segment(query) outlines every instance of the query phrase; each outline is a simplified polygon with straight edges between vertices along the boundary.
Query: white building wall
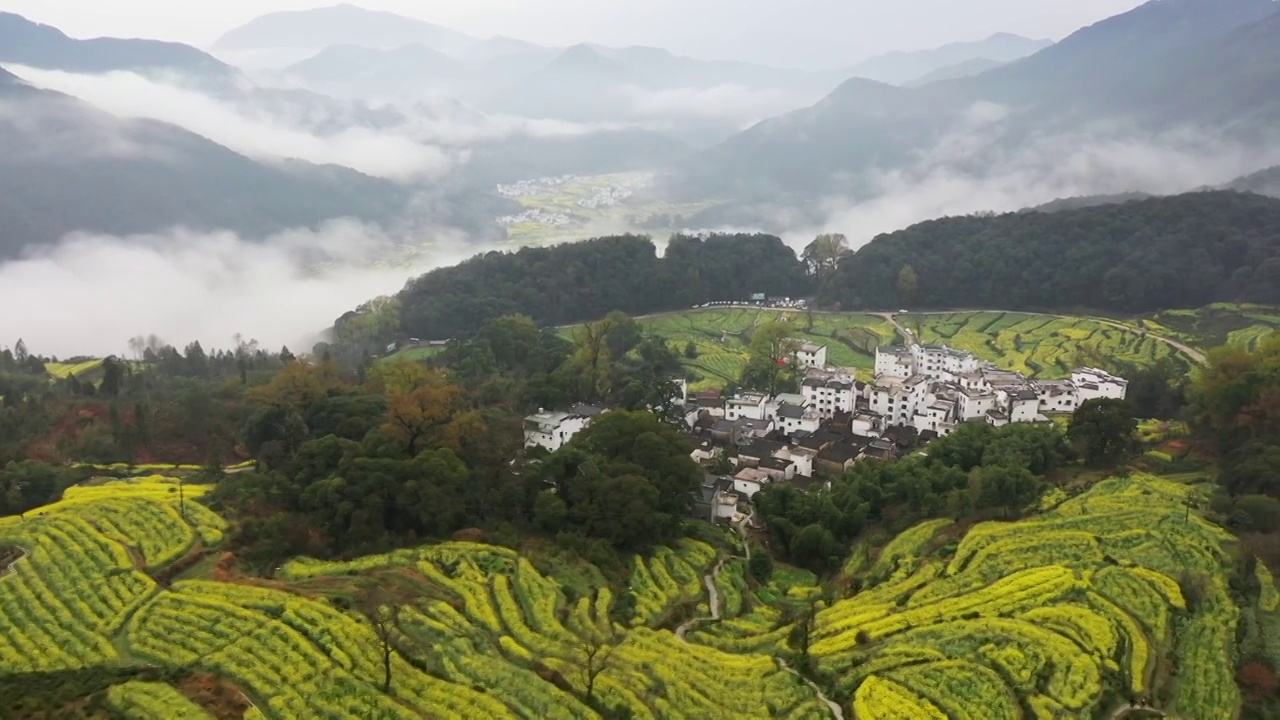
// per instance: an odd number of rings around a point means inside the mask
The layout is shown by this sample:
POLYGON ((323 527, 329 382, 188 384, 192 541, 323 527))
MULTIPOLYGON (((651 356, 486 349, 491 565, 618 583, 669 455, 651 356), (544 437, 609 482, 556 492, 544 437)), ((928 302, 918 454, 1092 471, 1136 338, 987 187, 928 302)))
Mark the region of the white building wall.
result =
POLYGON ((811 349, 802 348, 796 352, 796 356, 797 364, 804 367, 817 368, 825 368, 827 364, 827 346, 819 345, 811 349))
POLYGON ((1023 400, 1014 399, 1011 404, 1009 416, 1011 422, 1017 423, 1036 422, 1039 418, 1039 399, 1023 400))
POLYGON ((877 376, 884 375, 896 377, 910 377, 914 372, 914 364, 910 355, 904 357, 895 352, 887 352, 881 349, 877 349, 875 371, 877 376))
POLYGON ((741 495, 749 499, 753 498, 755 494, 759 492, 763 485, 760 481, 754 481, 735 478, 733 482, 734 490, 741 495))

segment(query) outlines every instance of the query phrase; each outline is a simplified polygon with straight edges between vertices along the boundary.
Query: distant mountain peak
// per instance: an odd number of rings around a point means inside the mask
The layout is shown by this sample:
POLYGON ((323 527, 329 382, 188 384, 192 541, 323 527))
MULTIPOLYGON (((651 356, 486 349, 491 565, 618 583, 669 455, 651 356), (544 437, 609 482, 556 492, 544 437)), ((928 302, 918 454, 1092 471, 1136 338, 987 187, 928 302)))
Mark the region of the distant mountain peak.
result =
POLYGON ((143 39, 98 38, 82 40, 69 37, 57 28, 35 22, 17 14, 0 12, 0 61, 48 69, 94 73, 121 70, 145 71, 152 70, 174 70, 210 79, 225 80, 238 74, 233 68, 193 47, 177 43, 143 39))
POLYGON ((385 11, 368 9, 348 2, 335 5, 305 10, 275 12, 262 15, 222 35, 214 44, 214 48, 231 51, 294 48, 322 48, 338 44, 351 44, 383 49, 391 49, 413 43, 420 43, 444 52, 451 52, 472 46, 480 40, 437 24, 385 11))
POLYGON ((1033 39, 1006 32, 998 32, 982 40, 957 42, 926 50, 914 51, 895 51, 867 59, 850 70, 849 74, 895 85, 905 85, 939 70, 980 58, 1002 63, 1017 60, 1034 54, 1052 45, 1052 41, 1045 39, 1033 39))

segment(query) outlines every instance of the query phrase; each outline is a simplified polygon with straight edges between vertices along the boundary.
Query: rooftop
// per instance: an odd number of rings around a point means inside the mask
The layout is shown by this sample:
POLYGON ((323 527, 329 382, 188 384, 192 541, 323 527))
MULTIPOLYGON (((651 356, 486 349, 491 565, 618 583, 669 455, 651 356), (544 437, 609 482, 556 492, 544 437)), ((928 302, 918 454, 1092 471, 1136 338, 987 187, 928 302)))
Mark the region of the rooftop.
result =
POLYGON ((790 419, 802 419, 805 414, 805 408, 801 406, 786 404, 778 408, 778 416, 790 419))
POLYGON ((760 467, 766 469, 778 471, 784 471, 794 463, 791 460, 773 457, 764 459, 760 463, 760 467))
POLYGON ((596 417, 609 411, 607 409, 593 405, 580 403, 573 406, 569 413, 571 416, 584 417, 596 417))
POLYGON ((571 416, 567 413, 551 411, 553 412, 543 412, 526 417, 525 420, 526 424, 532 424, 551 429, 557 427, 571 416))
POLYGON ((852 445, 843 442, 834 444, 821 452, 818 456, 819 460, 843 465, 848 462, 856 459, 861 453, 861 449, 852 445))

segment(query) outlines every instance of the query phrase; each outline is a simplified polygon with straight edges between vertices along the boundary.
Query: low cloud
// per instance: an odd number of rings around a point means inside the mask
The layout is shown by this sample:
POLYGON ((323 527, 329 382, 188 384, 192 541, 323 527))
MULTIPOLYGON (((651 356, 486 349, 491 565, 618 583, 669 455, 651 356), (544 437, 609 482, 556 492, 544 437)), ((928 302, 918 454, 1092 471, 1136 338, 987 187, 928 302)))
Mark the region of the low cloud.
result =
POLYGON ((1064 198, 1144 192, 1155 195, 1175 194, 1221 185, 1260 169, 1280 164, 1280 150, 1274 145, 1265 150, 1225 139, 1215 133, 1191 127, 1147 135, 1120 125, 1098 125, 1080 131, 1035 134, 1016 143, 1007 142, 1001 122, 1006 114, 997 106, 983 105, 966 114, 953 130, 933 146, 918 153, 910 168, 891 171, 872 170, 858 177, 858 184, 871 190, 857 200, 832 196, 821 202, 823 220, 819 225, 798 221, 786 236, 791 245, 802 248, 818 232, 846 233, 855 249, 881 234, 895 231, 929 219, 982 212, 1011 212, 1064 198))
POLYGON ((468 159, 471 148, 517 136, 536 138, 567 138, 628 127, 620 123, 585 123, 485 114, 451 100, 371 105, 314 95, 242 87, 221 98, 191 86, 187 79, 174 75, 153 77, 125 70, 95 75, 8 65, 10 71, 37 87, 68 94, 120 118, 157 120, 182 127, 241 154, 261 160, 298 159, 317 164, 333 164, 396 181, 437 181, 468 159))
POLYGON ((119 117, 153 119, 177 125, 244 155, 260 159, 293 158, 320 164, 339 164, 372 175, 398 180, 440 177, 452 167, 453 157, 439 148, 401 135, 352 125, 330 133, 320 134, 281 121, 269 114, 251 112, 192 89, 156 81, 132 72, 115 72, 98 75, 80 74, 15 66, 7 69, 33 85, 71 95, 119 117))
POLYGON ((739 85, 726 84, 708 88, 685 88, 653 91, 631 86, 622 89, 622 93, 632 112, 641 118, 670 120, 712 120, 732 122, 744 125, 803 106, 806 101, 790 93, 776 89, 755 89, 739 85))
POLYGON ((429 249, 413 257, 375 267, 371 258, 394 258, 403 253, 403 246, 378 227, 346 220, 331 222, 316 230, 292 230, 254 241, 226 232, 203 234, 179 229, 160 234, 124 237, 79 234, 68 236, 62 243, 21 260, 0 263, 0 303, 11 311, 0 314, 0 344, 11 344, 22 338, 33 352, 60 356, 126 354, 129 337, 154 333, 177 347, 198 339, 206 349, 231 347, 237 333, 275 350, 284 345, 307 353, 321 332, 345 312, 374 297, 398 292, 409 278, 433 268, 453 264, 482 250, 467 243, 467 238, 456 231, 433 231, 429 249), (47 298, 48 302, 32 302, 32 298, 47 298))

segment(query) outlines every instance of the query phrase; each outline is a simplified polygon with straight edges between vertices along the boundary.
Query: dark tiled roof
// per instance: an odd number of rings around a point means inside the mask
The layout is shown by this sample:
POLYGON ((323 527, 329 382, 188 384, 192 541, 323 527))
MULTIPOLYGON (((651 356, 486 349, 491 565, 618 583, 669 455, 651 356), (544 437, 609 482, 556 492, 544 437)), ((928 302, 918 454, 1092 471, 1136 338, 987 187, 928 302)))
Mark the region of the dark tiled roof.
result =
POLYGON ((745 456, 759 458, 769 458, 775 453, 787 446, 783 443, 761 439, 757 439, 750 444, 739 451, 739 456, 745 456))
POLYGON ((582 417, 596 417, 606 412, 606 409, 596 406, 583 403, 579 403, 571 408, 570 413, 572 415, 582 417))
POLYGON ((778 410, 778 414, 779 416, 791 419, 799 419, 803 418, 805 410, 803 407, 791 405, 782 405, 778 410))
POLYGON ((762 468, 780 471, 784 471, 789 467, 793 465, 792 461, 779 458, 770 457, 761 461, 759 465, 762 468))
POLYGON ((860 448, 844 443, 837 443, 818 454, 818 460, 842 465, 850 461, 856 459, 862 452, 860 448))

